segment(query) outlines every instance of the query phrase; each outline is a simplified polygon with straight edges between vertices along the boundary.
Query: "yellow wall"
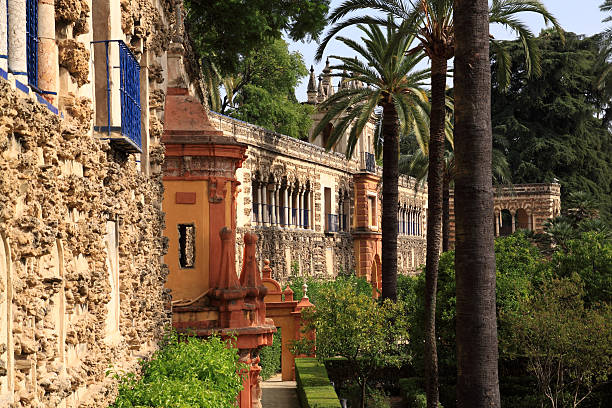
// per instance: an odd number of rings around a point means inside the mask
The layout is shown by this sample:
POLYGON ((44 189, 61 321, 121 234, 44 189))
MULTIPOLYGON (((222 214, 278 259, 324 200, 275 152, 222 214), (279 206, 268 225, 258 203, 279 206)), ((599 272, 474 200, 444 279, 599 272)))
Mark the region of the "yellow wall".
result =
POLYGON ((169 268, 170 272, 165 286, 172 289, 173 300, 192 299, 207 291, 209 287, 209 250, 210 246, 209 219, 208 181, 180 181, 164 181, 164 194, 163 209, 166 214, 166 227, 163 235, 169 238, 169 246, 165 261, 169 268), (195 225, 196 242, 195 251, 195 268, 181 269, 179 263, 178 224, 191 224, 195 225), (175 197, 177 192, 196 192, 196 204, 175 204, 175 197))

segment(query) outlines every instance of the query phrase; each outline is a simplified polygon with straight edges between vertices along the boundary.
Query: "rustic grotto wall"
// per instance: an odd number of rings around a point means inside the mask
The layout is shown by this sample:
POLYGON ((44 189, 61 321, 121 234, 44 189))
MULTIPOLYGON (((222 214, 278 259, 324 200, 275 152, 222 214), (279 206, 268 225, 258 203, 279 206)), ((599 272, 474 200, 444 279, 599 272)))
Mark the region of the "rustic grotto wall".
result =
POLYGON ((83 0, 73 1, 55 0, 53 4, 57 50, 43 56, 56 63, 55 69, 39 73, 58 95, 46 97, 60 110, 59 116, 35 99, 33 92, 25 94, 8 81, 0 78, 0 407, 106 407, 116 396, 116 381, 105 373, 110 366, 115 370, 134 370, 140 357, 146 357, 155 349, 165 326, 170 324, 168 291, 163 290, 168 268, 161 262, 167 245, 162 235, 163 227, 161 167, 165 151, 160 142, 163 125, 163 102, 168 81, 166 53, 175 30, 176 15, 173 0, 83 0), (111 30, 105 39, 123 39, 137 56, 141 66, 141 93, 143 140, 143 153, 139 155, 121 153, 95 133, 95 68, 90 43, 97 27, 114 23, 108 13, 101 19, 100 4, 121 13, 119 28, 111 30))

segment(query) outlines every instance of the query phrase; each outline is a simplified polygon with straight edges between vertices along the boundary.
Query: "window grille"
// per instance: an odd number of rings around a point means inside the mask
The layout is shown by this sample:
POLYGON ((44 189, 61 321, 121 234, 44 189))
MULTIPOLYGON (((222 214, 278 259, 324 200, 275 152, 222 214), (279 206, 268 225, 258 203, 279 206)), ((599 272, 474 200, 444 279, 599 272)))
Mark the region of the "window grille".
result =
POLYGON ((38 0, 26 0, 26 42, 27 64, 27 73, 29 85, 35 88, 38 88, 38 11, 38 0))

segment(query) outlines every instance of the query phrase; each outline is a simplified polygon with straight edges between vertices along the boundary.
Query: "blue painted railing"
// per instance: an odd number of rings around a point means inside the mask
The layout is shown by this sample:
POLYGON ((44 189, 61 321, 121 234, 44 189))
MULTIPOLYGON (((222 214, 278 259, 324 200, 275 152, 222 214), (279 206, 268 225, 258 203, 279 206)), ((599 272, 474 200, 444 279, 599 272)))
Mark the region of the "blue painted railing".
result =
POLYGON ((140 66, 135 56, 122 40, 93 41, 92 44, 103 44, 105 48, 106 86, 107 98, 107 126, 96 126, 96 130, 108 133, 108 138, 118 147, 127 152, 140 153, 142 144, 141 139, 141 116, 140 93, 140 66), (112 98, 112 68, 119 68, 120 72, 119 79, 119 97, 121 105, 121 128, 112 127, 112 108, 111 104, 112 98), (111 66, 110 57, 110 44, 116 44, 119 48, 119 67, 111 66), (114 137, 112 133, 118 130, 122 133, 123 138, 114 137))
POLYGON ((141 117, 140 94, 140 67, 138 62, 132 53, 122 41, 119 42, 121 79, 120 82, 121 104, 121 124, 122 134, 132 140, 140 149, 141 145, 141 117))
POLYGON ((366 152, 364 153, 365 157, 365 170, 369 172, 374 173, 376 172, 376 165, 375 158, 374 154, 366 152))
POLYGON ((38 0, 26 0, 26 51, 27 73, 28 81, 29 85, 35 88, 38 88, 38 41, 39 43, 38 34, 38 0))
POLYGON ((327 214, 327 225, 326 232, 338 232, 339 230, 339 219, 338 215, 334 214, 327 214))

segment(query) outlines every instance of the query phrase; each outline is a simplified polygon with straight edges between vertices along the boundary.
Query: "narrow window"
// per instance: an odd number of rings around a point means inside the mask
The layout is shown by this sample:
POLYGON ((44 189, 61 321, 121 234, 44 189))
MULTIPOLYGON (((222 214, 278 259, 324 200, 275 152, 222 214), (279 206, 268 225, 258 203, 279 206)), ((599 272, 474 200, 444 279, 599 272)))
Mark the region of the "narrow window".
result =
POLYGON ((376 196, 368 196, 368 210, 369 225, 374 228, 377 224, 376 203, 376 196))
POLYGON ((181 268, 194 268, 195 262, 195 226, 192 224, 178 224, 179 240, 179 263, 181 268))

